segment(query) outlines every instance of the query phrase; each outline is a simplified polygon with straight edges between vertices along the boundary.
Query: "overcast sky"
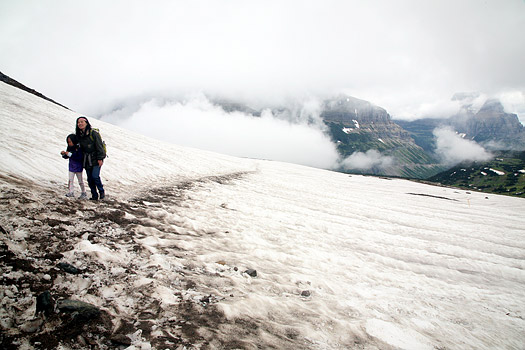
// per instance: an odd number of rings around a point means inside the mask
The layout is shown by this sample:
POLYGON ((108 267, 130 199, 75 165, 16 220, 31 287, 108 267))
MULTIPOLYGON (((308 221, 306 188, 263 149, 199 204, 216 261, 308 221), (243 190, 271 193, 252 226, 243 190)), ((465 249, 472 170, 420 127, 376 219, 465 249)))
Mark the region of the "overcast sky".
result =
POLYGON ((503 98, 507 111, 518 113, 525 121, 525 46, 523 36, 525 25, 525 0, 444 0, 294 1, 211 0, 207 1, 43 1, 1 0, 0 5, 0 71, 81 113, 95 114, 118 100, 137 96, 174 95, 200 91, 253 102, 280 101, 297 97, 330 95, 341 91, 384 107, 394 118, 412 118, 416 116, 448 113, 450 97, 456 92, 476 91, 503 98))

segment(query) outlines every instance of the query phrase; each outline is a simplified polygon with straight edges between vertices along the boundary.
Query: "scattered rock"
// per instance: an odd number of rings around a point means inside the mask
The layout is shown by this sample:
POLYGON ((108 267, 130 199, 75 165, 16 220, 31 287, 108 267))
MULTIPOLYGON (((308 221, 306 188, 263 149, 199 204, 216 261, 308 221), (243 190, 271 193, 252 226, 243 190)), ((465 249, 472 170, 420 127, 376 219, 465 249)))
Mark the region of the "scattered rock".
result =
POLYGON ((57 266, 58 267, 62 270, 68 273, 73 274, 78 274, 82 272, 79 269, 72 265, 68 263, 60 262, 62 263, 58 263, 57 266))
POLYGON ((89 320, 98 317, 102 311, 100 309, 93 305, 85 302, 68 299, 59 300, 57 304, 58 309, 62 312, 74 314, 74 318, 77 320, 89 320))
POLYGON ((311 296, 311 292, 309 290, 305 290, 301 292, 301 296, 304 297, 309 297, 311 296))
POLYGON ((49 291, 45 291, 37 296, 36 301, 36 316, 40 313, 44 313, 47 317, 50 315, 54 308, 54 304, 53 300, 49 291))
POLYGON ((4 329, 8 329, 13 327, 13 320, 10 318, 0 318, 0 327, 2 327, 4 329))
POLYGON ((35 318, 37 319, 30 320, 21 325, 20 328, 23 332, 28 333, 34 333, 38 331, 43 323, 43 320, 40 318, 35 318))
POLYGON ((200 300, 201 303, 210 303, 212 296, 213 295, 207 295, 209 296, 202 297, 200 300))
POLYGON ((113 334, 110 338, 111 342, 117 345, 120 345, 129 346, 132 344, 131 339, 127 336, 123 334, 113 334))
POLYGON ((77 341, 79 345, 84 346, 88 345, 87 344, 86 339, 80 335, 77 336, 77 341))
POLYGON ((243 272, 245 273, 252 277, 257 277, 257 271, 254 269, 248 269, 245 271, 243 272))
POLYGON ((64 257, 63 254, 59 253, 48 253, 43 257, 46 259, 50 259, 48 260, 54 261, 62 259, 64 257))

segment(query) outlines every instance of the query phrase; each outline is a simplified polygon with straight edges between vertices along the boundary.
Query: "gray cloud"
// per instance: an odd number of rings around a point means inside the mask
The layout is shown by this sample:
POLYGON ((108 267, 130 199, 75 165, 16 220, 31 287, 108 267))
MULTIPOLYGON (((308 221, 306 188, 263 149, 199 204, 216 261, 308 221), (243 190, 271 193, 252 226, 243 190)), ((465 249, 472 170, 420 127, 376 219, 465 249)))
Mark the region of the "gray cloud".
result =
POLYGON ((0 44, 2 48, 0 63, 3 72, 81 113, 96 114, 131 96, 170 96, 192 92, 203 92, 255 103, 260 101, 273 102, 313 95, 325 95, 343 91, 386 108, 394 117, 405 118, 446 113, 455 107, 449 98, 457 91, 479 91, 492 96, 505 96, 506 111, 522 114, 525 109, 525 71, 522 66, 525 56, 521 35, 525 22, 525 4, 522 0, 454 1, 380 0, 364 1, 278 1, 250 2, 238 0, 224 1, 102 1, 76 2, 61 0, 46 3, 23 1, 0 2, 0 44))

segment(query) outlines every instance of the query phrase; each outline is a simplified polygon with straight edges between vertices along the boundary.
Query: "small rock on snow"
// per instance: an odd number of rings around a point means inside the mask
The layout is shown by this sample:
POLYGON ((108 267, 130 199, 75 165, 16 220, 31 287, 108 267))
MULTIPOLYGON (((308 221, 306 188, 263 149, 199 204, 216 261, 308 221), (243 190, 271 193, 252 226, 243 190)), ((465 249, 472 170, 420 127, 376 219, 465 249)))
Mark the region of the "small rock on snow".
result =
POLYGON ((57 304, 58 308, 61 312, 72 313, 76 313, 75 318, 79 319, 78 318, 86 320, 95 318, 100 315, 101 312, 100 309, 93 305, 85 302, 67 299, 64 300, 60 300, 57 304))
POLYGON ((62 270, 68 273, 73 274, 79 274, 80 272, 80 270, 74 266, 68 263, 60 262, 62 263, 58 263, 57 266, 58 267, 62 270))
POLYGON ((24 332, 29 333, 34 333, 38 331, 43 322, 44 321, 40 318, 36 318, 38 319, 34 319, 26 322, 19 328, 24 332))
POLYGON ((254 269, 248 269, 245 271, 243 272, 245 273, 252 277, 257 277, 257 271, 254 269))
POLYGON ((48 317, 53 310, 53 300, 49 291, 44 291, 44 292, 38 295, 36 299, 36 314, 43 312, 48 317))

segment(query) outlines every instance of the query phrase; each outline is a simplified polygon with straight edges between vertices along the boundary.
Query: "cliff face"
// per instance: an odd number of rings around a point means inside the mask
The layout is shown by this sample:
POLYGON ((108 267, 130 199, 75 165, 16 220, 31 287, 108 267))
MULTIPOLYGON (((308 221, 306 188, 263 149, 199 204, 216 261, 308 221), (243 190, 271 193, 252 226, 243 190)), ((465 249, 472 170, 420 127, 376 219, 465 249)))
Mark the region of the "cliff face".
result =
MULTIPOLYGON (((519 120, 517 114, 506 113, 503 106, 499 100, 495 99, 491 99, 487 100, 479 111, 473 110, 471 103, 467 100, 459 113, 447 119, 421 119, 413 121, 396 121, 400 126, 409 131, 414 138, 418 145, 422 146, 427 152, 433 152, 436 146, 433 130, 439 127, 445 126, 450 127, 457 132, 464 135, 466 139, 473 140, 492 151, 501 150, 521 151, 525 150, 525 129, 519 120)), ((455 96, 453 100, 464 100, 455 96)))
POLYGON ((525 149, 525 131, 516 114, 506 113, 503 106, 499 100, 495 99, 488 99, 477 113, 465 113, 453 117, 449 119, 449 124, 459 132, 466 134, 466 137, 484 145, 489 148, 497 148, 515 150, 525 149))
MULTIPOLYGON (((365 153, 371 150, 379 151, 381 156, 393 159, 388 165, 380 168, 366 169, 363 173, 419 178, 424 178, 435 174, 443 169, 436 160, 417 145, 411 135, 401 127, 393 122, 386 110, 367 101, 348 96, 341 95, 323 102, 321 117, 329 128, 331 138, 337 145, 338 150, 343 158, 347 157, 357 152, 365 153)), ((352 172, 360 172, 353 169, 346 169, 352 172)))
POLYGON ((320 117, 327 123, 334 123, 341 124, 348 132, 369 133, 373 136, 383 140, 391 138, 401 139, 407 142, 414 142, 409 133, 393 122, 386 110, 367 101, 361 100, 353 97, 341 95, 334 99, 326 100, 323 104, 323 110, 320 117))
POLYGON ((353 125, 353 120, 359 121, 362 123, 387 123, 390 121, 390 117, 385 109, 374 105, 367 101, 362 100, 349 96, 341 95, 333 99, 327 100, 323 102, 323 111, 321 116, 325 121, 342 123, 348 125, 353 125))
POLYGON ((509 146, 513 143, 523 143, 525 134, 523 128, 516 114, 505 113, 503 106, 498 100, 488 100, 479 111, 471 118, 467 122, 465 133, 474 140, 481 143, 492 142, 502 143, 509 146))

